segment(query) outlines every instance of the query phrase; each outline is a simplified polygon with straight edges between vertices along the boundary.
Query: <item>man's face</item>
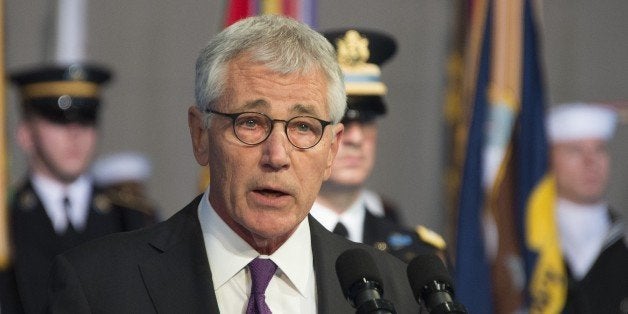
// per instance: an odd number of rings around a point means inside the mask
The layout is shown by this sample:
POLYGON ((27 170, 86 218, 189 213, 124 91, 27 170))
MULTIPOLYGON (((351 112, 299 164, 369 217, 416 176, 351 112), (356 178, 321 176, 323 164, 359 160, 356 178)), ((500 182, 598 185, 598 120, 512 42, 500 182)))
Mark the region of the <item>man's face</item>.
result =
MULTIPOLYGON (((256 145, 247 145, 239 141, 233 133, 232 120, 222 116, 214 115, 208 133, 207 160, 203 152, 204 138, 196 142, 192 133, 197 160, 202 164, 208 162, 210 169, 210 202, 216 211, 231 228, 249 243, 272 246, 269 242, 280 244, 288 238, 308 213, 324 180, 328 178, 342 132, 342 124, 325 127, 321 141, 310 149, 297 149, 287 139, 283 122, 276 122, 272 131, 265 141, 256 145)), ((281 75, 260 64, 251 62, 244 56, 231 61, 228 67, 225 97, 213 108, 224 113, 237 113, 247 111, 264 113, 273 119, 287 120, 295 116, 306 115, 330 121, 327 103, 327 85, 324 75, 319 72, 304 75, 292 74, 281 75)), ((193 107, 190 111, 191 129, 198 129, 193 126, 199 113, 193 107)))
POLYGON ((352 121, 345 124, 345 128, 340 148, 333 165, 331 175, 328 183, 348 187, 360 187, 364 184, 371 172, 374 166, 376 155, 376 151, 378 127, 375 121, 366 122, 352 121))
POLYGON ((66 124, 58 124, 39 117, 34 117, 29 120, 22 122, 18 130, 18 141, 20 145, 30 158, 30 166, 33 171, 66 183, 70 183, 83 173, 89 165, 95 152, 97 141, 97 129, 92 125, 84 125, 76 123, 66 124))
POLYGON ((604 198, 609 177, 610 159, 606 141, 599 139, 584 139, 554 143, 552 146, 552 158, 551 160, 554 173, 556 177, 558 192, 559 196, 580 204, 590 204, 598 202, 604 198))

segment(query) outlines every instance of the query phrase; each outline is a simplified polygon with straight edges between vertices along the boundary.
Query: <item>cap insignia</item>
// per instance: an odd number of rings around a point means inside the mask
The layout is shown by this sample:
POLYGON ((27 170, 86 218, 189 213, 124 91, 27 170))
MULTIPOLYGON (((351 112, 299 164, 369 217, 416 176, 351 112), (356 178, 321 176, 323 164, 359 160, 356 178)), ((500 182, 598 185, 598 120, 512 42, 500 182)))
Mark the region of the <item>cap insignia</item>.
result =
POLYGON ((368 47, 369 42, 368 39, 362 36, 355 30, 350 30, 346 32, 345 36, 337 40, 337 51, 339 64, 353 66, 366 63, 369 58, 370 54, 368 47))

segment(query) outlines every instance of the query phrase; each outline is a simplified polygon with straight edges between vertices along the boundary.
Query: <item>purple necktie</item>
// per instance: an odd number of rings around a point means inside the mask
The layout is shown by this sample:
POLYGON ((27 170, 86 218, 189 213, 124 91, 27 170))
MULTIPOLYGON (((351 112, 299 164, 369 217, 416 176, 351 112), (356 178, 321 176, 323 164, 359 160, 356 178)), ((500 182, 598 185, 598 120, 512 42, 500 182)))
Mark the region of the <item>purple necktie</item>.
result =
POLYGON ((272 313, 265 301, 265 292, 267 287, 277 268, 273 261, 269 259, 263 259, 257 258, 250 262, 248 266, 251 272, 252 282, 251 292, 246 313, 249 314, 270 314, 272 313))

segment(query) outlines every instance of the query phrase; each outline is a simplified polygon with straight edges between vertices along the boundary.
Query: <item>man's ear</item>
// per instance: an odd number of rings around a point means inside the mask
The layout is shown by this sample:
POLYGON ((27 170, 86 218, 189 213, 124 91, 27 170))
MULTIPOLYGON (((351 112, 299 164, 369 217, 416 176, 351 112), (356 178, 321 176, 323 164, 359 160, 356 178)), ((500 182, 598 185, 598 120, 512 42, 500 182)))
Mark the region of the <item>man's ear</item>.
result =
POLYGON ((208 165, 209 159, 209 149, 208 132, 204 124, 204 114, 195 106, 191 106, 188 110, 188 122, 190 133, 191 138, 193 146, 193 151, 195 158, 200 165, 204 166, 208 165))
POLYGON ((333 133, 332 137, 332 141, 330 145, 330 149, 327 161, 327 163, 324 175, 324 180, 328 179, 331 173, 331 170, 335 156, 336 156, 341 143, 344 130, 344 126, 341 122, 331 126, 333 127, 332 131, 333 133))

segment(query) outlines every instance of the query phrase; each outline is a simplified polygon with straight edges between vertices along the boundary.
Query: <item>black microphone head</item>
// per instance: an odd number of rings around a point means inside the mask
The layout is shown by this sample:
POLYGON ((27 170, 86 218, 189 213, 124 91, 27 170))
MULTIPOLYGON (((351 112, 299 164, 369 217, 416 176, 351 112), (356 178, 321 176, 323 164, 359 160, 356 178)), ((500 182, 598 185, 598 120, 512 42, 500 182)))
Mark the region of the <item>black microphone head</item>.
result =
POLYGON ((369 253, 362 249, 351 249, 342 253, 336 260, 336 271, 343 293, 347 299, 353 299, 355 296, 350 295, 351 287, 357 282, 373 281, 372 282, 382 283, 381 276, 377 267, 377 266, 369 253))
POLYGON ((410 262, 407 267, 407 275, 415 298, 419 303, 424 305, 430 313, 439 314, 451 314, 455 313, 462 314, 466 314, 467 310, 462 304, 455 302, 453 298, 454 292, 453 282, 441 259, 435 255, 431 254, 419 255, 410 262))
POLYGON ((448 285, 452 290, 453 294, 453 282, 441 259, 437 256, 433 254, 423 254, 414 258, 407 266, 407 274, 410 284, 415 295, 415 297, 419 297, 423 288, 428 284, 435 281, 448 285))

